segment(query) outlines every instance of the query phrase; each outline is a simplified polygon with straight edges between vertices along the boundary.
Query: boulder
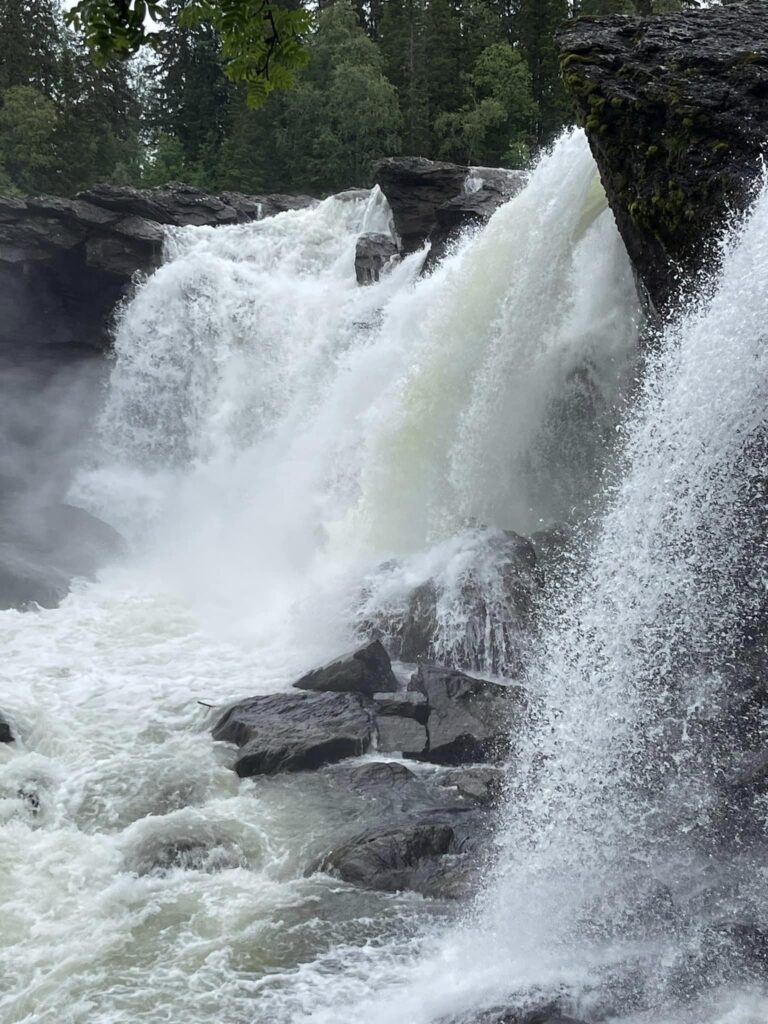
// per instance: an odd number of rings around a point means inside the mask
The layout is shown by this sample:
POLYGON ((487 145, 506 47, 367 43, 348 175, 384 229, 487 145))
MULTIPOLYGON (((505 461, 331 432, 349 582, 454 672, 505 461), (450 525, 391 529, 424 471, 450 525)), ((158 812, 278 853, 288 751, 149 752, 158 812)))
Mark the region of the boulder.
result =
POLYGON ((312 670, 294 684, 294 688, 319 692, 358 693, 370 696, 381 691, 396 691, 398 683, 392 671, 389 657, 382 643, 377 639, 362 648, 330 663, 320 668, 312 670))
MULTIPOLYGON (((534 548, 529 540, 511 531, 498 531, 479 528, 472 533, 476 542, 471 559, 461 571, 460 594, 451 594, 451 600, 460 599, 466 618, 466 634, 451 650, 437 649, 440 639, 438 609, 444 585, 439 579, 430 579, 414 588, 402 610, 369 611, 361 617, 360 630, 365 634, 382 636, 394 658, 407 662, 438 659, 454 667, 471 669, 480 664, 489 665, 491 671, 506 675, 516 674, 522 661, 521 638, 532 625, 535 602, 544 583, 534 548)), ((382 570, 397 569, 396 565, 387 565, 382 570)))
POLYGON ((381 160, 374 166, 374 178, 388 201, 402 253, 408 254, 417 250, 429 240, 432 245, 425 269, 430 269, 444 254, 449 240, 456 232, 469 225, 478 225, 488 220, 496 208, 519 191, 526 178, 522 173, 503 169, 474 168, 417 157, 400 157, 381 160))
POLYGON ((410 687, 426 696, 429 709, 427 721, 428 749, 423 758, 433 763, 462 764, 483 761, 501 761, 507 757, 512 747, 515 729, 521 724, 528 710, 529 698, 527 691, 519 685, 505 685, 471 677, 461 672, 436 666, 421 665, 412 680, 410 687))
POLYGON ((422 694, 410 693, 394 698, 378 695, 374 701, 377 731, 377 750, 387 753, 398 753, 408 757, 421 757, 428 751, 428 739, 426 726, 429 710, 426 699, 422 694))
POLYGON ((378 233, 369 233, 360 236, 357 242, 355 258, 355 269, 357 282, 361 285, 368 285, 379 281, 381 275, 387 266, 398 254, 397 245, 390 236, 378 233))
POLYGON ((335 875, 352 885, 391 892, 410 890, 432 897, 455 898, 468 894, 473 856, 465 850, 461 834, 450 824, 442 822, 420 822, 392 828, 370 830, 335 849, 318 864, 319 869, 335 875))
POLYGON ((124 540, 112 527, 82 509, 67 504, 39 507, 11 501, 0 505, 0 609, 24 609, 35 605, 46 608, 56 607, 68 593, 72 579, 79 577, 91 578, 102 565, 124 553, 124 540))
POLYGON ((480 806, 493 807, 501 801, 505 775, 501 768, 488 765, 475 765, 448 772, 440 780, 440 784, 446 789, 454 790, 462 797, 480 806))
POLYGON ((36 606, 44 608, 56 608, 68 594, 71 580, 70 576, 38 553, 17 549, 15 545, 0 541, 0 610, 14 609, 23 610, 36 606))
POLYGON ((160 264, 166 227, 239 224, 310 205, 316 201, 306 196, 243 196, 233 192, 214 197, 188 185, 172 184, 157 189, 145 190, 113 185, 96 185, 72 199, 42 195, 23 200, 0 198, 0 263, 4 292, 13 299, 13 307, 0 324, 0 342, 29 345, 49 336, 51 318, 69 343, 105 348, 110 342, 109 323, 114 306, 128 294, 135 275, 151 273, 160 264))
POLYGON ((570 23, 556 36, 564 79, 589 138, 611 208, 633 263, 654 305, 662 311, 702 272, 715 266, 719 254, 716 244, 705 245, 705 239, 714 239, 734 213, 747 208, 762 179, 765 141, 768 131, 768 6, 761 0, 751 0, 678 14, 649 17, 595 17, 570 23))
POLYGON ((424 244, 434 226, 437 209, 463 192, 468 171, 466 167, 445 162, 433 161, 420 157, 395 157, 381 160, 374 166, 374 178, 389 203, 401 249, 406 254, 417 250, 424 244))
POLYGON ((213 728, 214 739, 235 743, 240 747, 234 767, 240 777, 312 769, 364 753, 371 747, 375 729, 372 710, 368 700, 357 693, 331 693, 290 692, 282 694, 255 697, 231 706, 213 728))
POLYGON ((478 227, 486 223, 498 208, 521 191, 527 180, 526 172, 498 169, 473 168, 462 192, 435 210, 434 226, 429 235, 430 251, 425 264, 425 270, 429 271, 445 254, 454 238, 467 228, 478 227))
POLYGON ((0 713, 0 743, 9 743, 14 742, 14 737, 10 725, 3 715, 0 713))

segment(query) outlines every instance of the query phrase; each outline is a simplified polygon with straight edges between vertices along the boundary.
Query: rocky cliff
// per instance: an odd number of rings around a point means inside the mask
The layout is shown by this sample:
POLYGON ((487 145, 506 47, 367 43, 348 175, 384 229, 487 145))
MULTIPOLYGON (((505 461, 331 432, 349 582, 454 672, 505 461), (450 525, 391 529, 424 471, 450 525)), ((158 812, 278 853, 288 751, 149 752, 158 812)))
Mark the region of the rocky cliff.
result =
POLYGON ((449 244, 463 229, 485 223, 499 206, 518 193, 526 182, 525 172, 499 168, 469 167, 417 157, 385 158, 374 167, 374 178, 388 200, 401 254, 406 255, 417 250, 427 241, 431 244, 425 267, 428 271, 443 257, 449 244))
POLYGON ((165 226, 210 225, 243 223, 315 202, 307 196, 246 196, 234 193, 211 196, 189 186, 173 185, 147 191, 100 184, 72 199, 44 196, 24 200, 0 198, 0 344, 25 345, 39 343, 42 339, 104 348, 109 339, 109 319, 116 303, 126 294, 135 272, 150 272, 160 264, 165 226))
POLYGON ((631 258, 653 302, 660 311, 693 279, 717 259, 716 237, 731 214, 747 207, 763 174, 763 156, 768 136, 768 5, 761 0, 750 1, 681 14, 641 18, 618 16, 582 19, 565 27, 557 37, 564 79, 588 135, 612 208, 631 258))

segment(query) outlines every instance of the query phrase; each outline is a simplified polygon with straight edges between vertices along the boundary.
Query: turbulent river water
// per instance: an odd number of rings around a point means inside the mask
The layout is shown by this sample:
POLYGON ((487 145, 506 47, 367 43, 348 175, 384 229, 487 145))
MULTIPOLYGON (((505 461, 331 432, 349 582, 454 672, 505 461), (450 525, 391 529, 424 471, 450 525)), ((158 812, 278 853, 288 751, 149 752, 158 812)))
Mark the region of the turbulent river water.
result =
POLYGON ((633 277, 582 133, 572 132, 535 169, 526 188, 426 278, 419 277, 423 253, 406 258, 372 287, 355 285, 354 250, 360 232, 389 230, 382 196, 343 197, 247 226, 173 230, 164 263, 123 311, 97 429, 82 452, 70 499, 107 519, 128 537, 131 556, 80 583, 56 611, 0 613, 0 703, 21 739, 0 751, 0 1018, 8 1024, 301 1024, 426 1024, 501 1003, 562 995, 586 1018, 654 1024, 758 1024, 768 1019, 768 1001, 760 988, 708 969, 701 950, 707 914, 690 911, 656 934, 632 932, 630 898, 653 877, 676 895, 702 891, 721 868, 743 880, 731 901, 765 924, 767 868, 758 862, 702 864, 695 823, 710 799, 701 744, 686 743, 688 725, 723 683, 715 671, 690 672, 682 688, 663 685, 671 666, 721 648, 749 602, 731 569, 747 556, 739 495, 760 466, 743 455, 744 440, 762 425, 768 374, 768 197, 759 200, 748 224, 735 228, 712 300, 686 312, 640 364, 641 314, 633 277), (541 709, 519 752, 494 868, 473 907, 454 910, 416 895, 365 892, 307 869, 363 812, 353 798, 317 775, 239 781, 229 768, 231 752, 211 741, 206 704, 284 689, 302 672, 354 644, 362 614, 401 603, 412 586, 437 575, 444 583, 440 644, 465 643, 467 625, 450 583, 474 553, 477 523, 528 534, 563 523, 582 527, 590 557, 555 593, 527 675, 541 709), (179 842, 190 847, 189 861, 157 872, 157 852, 179 842), (698 978, 683 1006, 672 997, 675 978, 698 978), (381 575, 376 567, 394 557, 399 570, 381 575))

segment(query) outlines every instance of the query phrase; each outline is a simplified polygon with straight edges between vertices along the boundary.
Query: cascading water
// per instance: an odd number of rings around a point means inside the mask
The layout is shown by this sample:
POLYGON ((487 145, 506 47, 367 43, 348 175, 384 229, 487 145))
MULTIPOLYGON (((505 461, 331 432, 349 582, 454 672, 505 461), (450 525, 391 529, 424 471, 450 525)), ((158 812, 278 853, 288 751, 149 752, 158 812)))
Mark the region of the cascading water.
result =
MULTIPOLYGON (((415 897, 353 890, 307 869, 360 808, 318 775, 238 783, 212 744, 195 701, 219 702, 285 687, 303 670, 351 643, 362 616, 398 609, 414 585, 437 580, 443 652, 467 643, 467 620, 459 599, 468 565, 492 593, 495 566, 475 561, 478 526, 528 532, 595 514, 597 494, 612 476, 618 423, 631 396, 640 315, 631 273, 582 134, 572 132, 536 168, 526 189, 423 280, 420 254, 409 257, 367 289, 354 284, 353 251, 360 231, 388 229, 382 197, 331 199, 314 208, 242 227, 175 231, 166 261, 124 311, 116 342, 116 360, 89 466, 76 483, 76 497, 122 529, 132 542, 131 564, 113 566, 51 613, 0 615, 5 657, 0 703, 22 736, 16 750, 0 750, 4 927, 0 942, 0 1010, 9 1024, 247 1021, 422 1022, 530 991, 587 993, 629 950, 608 950, 612 916, 602 908, 603 933, 591 934, 582 921, 604 885, 635 877, 649 860, 673 873, 694 845, 664 843, 663 808, 679 813, 703 801, 681 743, 670 737, 663 749, 679 768, 673 778, 648 752, 667 722, 687 722, 680 710, 703 700, 693 668, 700 657, 711 689, 717 688, 719 637, 738 607, 722 561, 745 562, 730 546, 738 513, 725 491, 746 468, 739 456, 762 381, 757 329, 763 296, 744 317, 732 313, 742 266, 765 258, 752 242, 760 212, 736 251, 713 309, 688 321, 654 364, 644 400, 627 429, 626 476, 599 531, 591 567, 543 639, 530 679, 539 692, 541 725, 521 746, 517 779, 528 784, 512 810, 491 906, 479 910, 482 929, 434 926, 446 909, 415 897), (686 667, 675 687, 654 686, 678 659, 686 667), (680 597, 701 591, 686 621, 680 597), (703 503, 711 493, 723 525, 703 503)), ((646 1006, 663 990, 662 972, 647 969, 646 1006)), ((684 948, 663 934, 665 956, 684 948)))

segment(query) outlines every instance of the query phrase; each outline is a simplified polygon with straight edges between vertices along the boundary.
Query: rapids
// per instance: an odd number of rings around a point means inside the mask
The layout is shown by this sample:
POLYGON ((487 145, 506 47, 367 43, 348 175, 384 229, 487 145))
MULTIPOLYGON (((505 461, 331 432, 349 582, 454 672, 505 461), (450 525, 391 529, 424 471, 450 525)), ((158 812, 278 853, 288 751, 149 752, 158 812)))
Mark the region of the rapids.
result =
MULTIPOLYGON (((637 357, 642 315, 630 268, 582 133, 571 132, 540 162, 525 189, 424 279, 421 253, 408 257, 370 288, 355 285, 354 248, 360 232, 390 230, 383 197, 335 199, 247 226, 171 230, 166 261, 122 312, 99 421, 70 497, 105 518, 129 537, 131 554, 49 612, 0 612, 0 704, 21 739, 0 751, 0 1015, 5 1024, 301 1024, 426 1024, 497 1004, 562 993, 575 1011, 623 1024, 763 1024, 768 1002, 758 987, 715 976, 702 1004, 675 1005, 670 986, 677 967, 695 960, 705 920, 691 916, 651 936, 625 936, 627 894, 650 876, 680 891, 705 877, 692 836, 709 794, 699 782, 706 756, 678 727, 723 684, 716 668, 687 674, 683 692, 658 685, 672 664, 720 651, 747 603, 736 571, 749 549, 738 495, 760 466, 742 456, 744 439, 762 423, 768 366, 764 336, 768 313, 768 197, 734 234, 712 303, 686 312, 644 368, 637 357), (587 568, 555 589, 527 676, 542 709, 513 769, 496 866, 476 907, 461 911, 412 895, 360 891, 306 868, 365 809, 318 774, 238 782, 208 731, 207 705, 285 688, 303 671, 355 642, 364 594, 368 609, 397 606, 414 586, 435 575, 443 581, 445 649, 467 635, 454 581, 473 554, 475 524, 530 533, 567 522, 590 550, 587 568), (395 557, 399 570, 381 575, 379 565, 395 557), (158 853, 171 849, 171 861, 158 871, 158 853), (675 772, 657 772, 658 751, 675 772)), ((765 867, 749 863, 737 900, 765 923, 765 867)))

